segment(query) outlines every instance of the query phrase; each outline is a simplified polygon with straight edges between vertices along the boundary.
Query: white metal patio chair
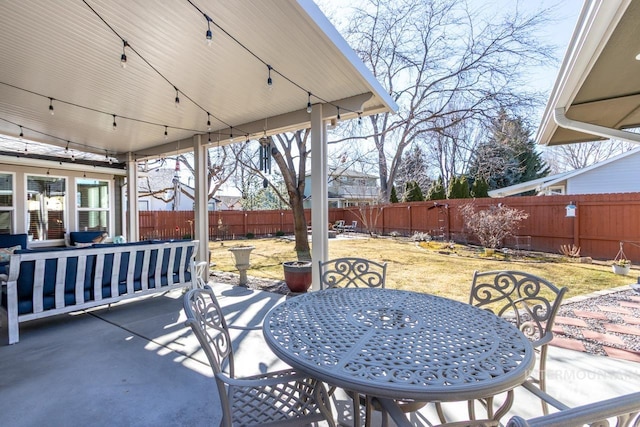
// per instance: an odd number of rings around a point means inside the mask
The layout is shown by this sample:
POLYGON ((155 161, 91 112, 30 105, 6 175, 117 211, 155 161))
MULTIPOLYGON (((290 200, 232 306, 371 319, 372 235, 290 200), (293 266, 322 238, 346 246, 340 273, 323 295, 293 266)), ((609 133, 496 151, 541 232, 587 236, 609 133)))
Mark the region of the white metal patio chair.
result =
POLYGON ((319 261, 320 283, 321 289, 339 287, 341 288, 354 287, 385 288, 386 270, 387 266, 386 262, 380 263, 363 258, 353 257, 346 257, 329 260, 324 262, 319 261))
MULTIPOLYGON (((567 291, 567 287, 560 288, 546 280, 531 274, 522 271, 502 271, 474 272, 469 301, 471 305, 488 310, 499 316, 514 322, 517 326, 532 343, 538 354, 537 377, 533 376, 524 384, 526 388, 536 394, 536 383, 539 390, 546 391, 546 362, 548 345, 553 338, 552 330, 557 312, 564 296, 567 291)), ((548 414, 548 406, 545 400, 541 399, 544 414, 548 414)))
POLYGON ((326 420, 330 426, 335 426, 329 403, 329 398, 323 383, 291 369, 242 378, 235 377, 232 343, 224 316, 211 288, 206 286, 202 289, 192 289, 184 297, 183 304, 187 319, 185 323, 190 326, 199 341, 213 371, 219 393, 223 414, 220 425, 225 427, 238 426, 260 426, 305 425, 319 421, 326 420))
MULTIPOLYGON (((505 427, 581 427, 585 426, 594 427, 614 426, 619 427, 640 427, 640 392, 636 392, 571 408, 558 403, 554 398, 543 392, 541 397, 560 410, 556 412, 539 417, 527 419, 519 416, 512 416, 505 427)), ((478 420, 476 421, 461 421, 442 424, 434 427, 497 427, 498 423, 494 420, 478 420)), ((400 411, 395 410, 390 401, 383 400, 381 404, 385 408, 398 427, 408 427, 413 426, 400 411)))
MULTIPOLYGON (((380 263, 363 258, 351 257, 345 258, 338 258, 319 263, 320 281, 320 285, 321 289, 339 288, 347 288, 351 287, 360 288, 384 288, 386 279, 386 270, 387 266, 386 262, 380 263)), ((372 418, 371 410, 379 410, 378 406, 373 404, 370 398, 362 398, 356 393, 346 390, 353 400, 354 406, 354 422, 357 427, 360 423, 359 416, 361 403, 365 405, 365 421, 367 426, 369 426, 372 418)), ((403 411, 408 412, 414 412, 426 404, 422 402, 403 402, 398 402, 403 411)), ((328 391, 332 395, 336 388, 332 386, 328 391)))

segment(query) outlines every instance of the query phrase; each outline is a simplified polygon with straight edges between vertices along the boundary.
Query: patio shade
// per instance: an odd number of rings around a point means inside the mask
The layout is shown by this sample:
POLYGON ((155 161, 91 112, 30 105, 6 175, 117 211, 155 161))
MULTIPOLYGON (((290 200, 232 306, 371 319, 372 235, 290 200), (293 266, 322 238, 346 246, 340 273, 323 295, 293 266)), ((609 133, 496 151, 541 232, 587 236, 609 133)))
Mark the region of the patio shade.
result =
POLYGON ((620 133, 620 130, 640 126, 640 57, 636 58, 640 53, 640 25, 640 0, 586 0, 549 100, 537 136, 537 142, 546 145, 554 145, 603 139, 612 137, 640 143, 640 136, 628 132, 620 133))
POLYGON ((62 2, 46 0, 7 0, 0 3, 0 58, 0 133, 17 137, 22 132, 27 139, 105 155, 123 160, 129 151, 138 159, 193 149, 193 135, 202 133, 205 144, 211 138, 213 145, 245 140, 279 132, 309 127, 308 102, 324 104, 323 119, 348 118, 397 109, 393 101, 311 0, 255 0, 251 1, 185 0, 154 2, 143 0, 83 0, 62 2), (205 41, 208 27, 212 34, 210 47, 205 41), (127 57, 126 68, 120 67, 123 52, 127 57), (174 103, 176 96, 180 101, 177 109, 174 103), (272 85, 266 84, 270 73, 272 85))

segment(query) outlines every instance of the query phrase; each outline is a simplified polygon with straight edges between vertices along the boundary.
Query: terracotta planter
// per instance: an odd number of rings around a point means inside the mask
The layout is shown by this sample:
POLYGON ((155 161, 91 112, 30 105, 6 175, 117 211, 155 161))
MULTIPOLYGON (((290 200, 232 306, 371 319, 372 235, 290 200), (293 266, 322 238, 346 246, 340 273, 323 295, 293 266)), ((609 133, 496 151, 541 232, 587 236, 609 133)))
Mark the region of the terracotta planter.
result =
POLYGON ((312 266, 311 261, 291 261, 283 263, 284 274, 286 283, 291 292, 299 293, 306 292, 310 287, 312 280, 312 266))

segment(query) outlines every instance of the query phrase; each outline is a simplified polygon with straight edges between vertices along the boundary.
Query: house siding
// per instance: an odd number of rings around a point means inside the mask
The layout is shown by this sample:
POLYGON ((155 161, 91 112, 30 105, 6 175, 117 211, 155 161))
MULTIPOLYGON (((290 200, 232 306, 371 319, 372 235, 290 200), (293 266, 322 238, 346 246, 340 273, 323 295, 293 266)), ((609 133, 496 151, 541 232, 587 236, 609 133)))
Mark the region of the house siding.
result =
POLYGON ((614 193, 640 192, 640 152, 618 160, 571 178, 567 179, 567 194, 591 194, 614 193))

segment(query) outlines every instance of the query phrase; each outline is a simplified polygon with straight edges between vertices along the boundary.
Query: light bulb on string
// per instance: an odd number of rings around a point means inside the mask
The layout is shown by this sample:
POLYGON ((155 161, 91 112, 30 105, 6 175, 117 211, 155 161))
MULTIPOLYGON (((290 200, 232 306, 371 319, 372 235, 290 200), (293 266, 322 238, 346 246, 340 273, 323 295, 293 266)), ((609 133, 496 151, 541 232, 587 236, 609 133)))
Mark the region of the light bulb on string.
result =
POLYGON ((337 106, 337 120, 340 120, 341 119, 340 112, 340 108, 341 107, 337 106))
POLYGON ((52 116, 54 115, 54 108, 52 104, 53 100, 54 99, 50 97, 49 99, 50 99, 49 111, 52 116))
POLYGON ((116 131, 117 129, 116 116, 115 114, 111 115, 113 116, 113 120, 112 127, 113 131, 116 131))
POLYGON ((177 88, 175 86, 174 88, 176 91, 175 104, 176 108, 179 108, 180 104, 179 92, 177 88))
POLYGON ((311 92, 308 92, 308 100, 306 112, 310 114, 312 111, 311 96, 311 92))
POLYGON ((211 127, 210 114, 211 113, 207 112, 207 131, 209 132, 211 131, 211 127))
POLYGON ((21 141, 24 135, 22 126, 19 126, 20 130, 19 138, 21 141))
POLYGON ((165 126, 164 135, 164 139, 167 140, 168 138, 168 128, 169 127, 165 126))
POLYGON ((67 141, 65 148, 65 153, 68 153, 69 149, 69 147, 70 141, 67 141))
POLYGON ((230 126, 230 139, 232 142, 233 138, 233 126, 230 126))
POLYGON ((267 84, 269 89, 272 89, 273 81, 271 76, 271 72, 272 68, 271 65, 267 65, 268 69, 268 75, 267 84))
POLYGON ((127 57, 125 52, 125 48, 128 46, 129 46, 126 40, 122 40, 123 42, 123 48, 120 60, 120 64, 123 69, 125 69, 127 65, 127 57))
POLYGON ((208 136, 208 144, 211 144, 211 135, 209 131, 208 136))
POLYGON ((207 46, 211 46, 212 44, 212 32, 210 28, 210 24, 212 21, 210 17, 208 15, 204 14, 204 16, 207 21, 207 30, 205 34, 207 46))
POLYGON ((360 125, 361 127, 362 123, 362 113, 360 112, 358 112, 358 125, 360 125))

